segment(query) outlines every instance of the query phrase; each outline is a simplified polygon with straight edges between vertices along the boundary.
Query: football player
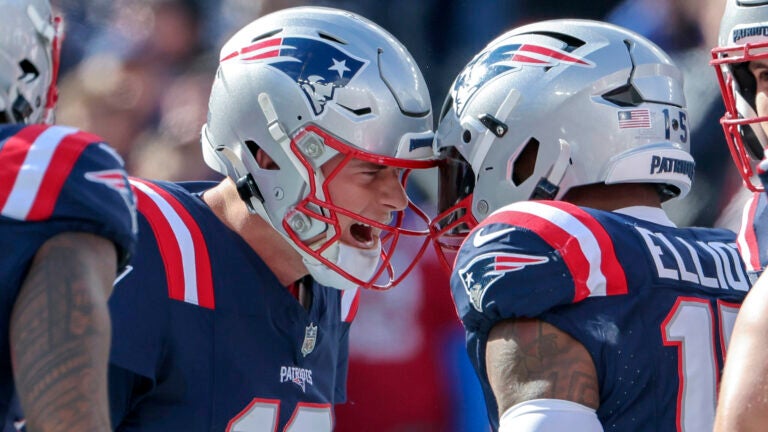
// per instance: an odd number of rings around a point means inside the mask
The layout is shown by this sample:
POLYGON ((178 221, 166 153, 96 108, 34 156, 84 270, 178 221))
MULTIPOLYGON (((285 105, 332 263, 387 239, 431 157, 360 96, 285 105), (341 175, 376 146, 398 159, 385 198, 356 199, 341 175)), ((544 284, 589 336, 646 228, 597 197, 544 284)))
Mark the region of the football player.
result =
POLYGON ((110 337, 110 323, 106 301, 118 272, 127 262, 135 241, 136 220, 135 205, 120 157, 97 136, 69 127, 49 125, 56 100, 56 78, 59 56, 59 20, 53 18, 49 0, 0 0, 0 206, 0 279, 2 283, 0 348, 0 426, 5 430, 64 431, 110 431, 107 391, 107 365, 110 337))
POLYGON ((453 298, 467 333, 467 349, 481 382, 494 431, 624 431, 657 430, 701 431, 713 428, 718 377, 732 323, 751 282, 736 249, 734 232, 719 229, 675 227, 660 205, 688 194, 694 169, 681 73, 661 49, 637 34, 609 24, 583 20, 555 20, 531 24, 505 33, 477 54, 455 80, 443 107, 434 146, 447 159, 442 169, 441 203, 449 208, 435 222, 436 234, 459 235, 471 228, 456 257, 451 280, 453 298))
MULTIPOLYGON (((768 144, 768 55, 768 1, 746 1, 728 0, 722 18, 717 47, 712 50, 712 64, 716 70, 726 110, 721 122, 735 163, 746 187, 753 192, 744 209, 738 243, 745 261, 751 270, 762 272, 768 259, 767 223, 765 185, 768 180, 768 162, 765 157, 765 149, 768 144)), ((763 275, 754 286, 745 301, 736 321, 721 384, 715 431, 729 431, 763 430, 768 422, 768 350, 768 315, 768 280, 763 275)))
POLYGON ((227 177, 222 182, 173 183, 131 179, 137 198, 141 236, 131 271, 117 284, 110 305, 114 328, 110 372, 111 420, 119 431, 330 431, 334 425, 333 405, 345 401, 349 327, 357 311, 358 287, 385 289, 398 283, 416 260, 415 256, 406 268, 396 268, 390 258, 406 235, 421 244, 413 249, 419 255, 429 246, 426 216, 409 203, 404 187, 410 169, 434 167, 431 105, 427 87, 413 58, 394 37, 367 19, 335 8, 306 7, 283 10, 264 16, 240 29, 223 47, 210 98, 208 119, 200 134, 206 163, 227 177), (408 225, 406 220, 418 220, 422 217, 421 225, 408 225))

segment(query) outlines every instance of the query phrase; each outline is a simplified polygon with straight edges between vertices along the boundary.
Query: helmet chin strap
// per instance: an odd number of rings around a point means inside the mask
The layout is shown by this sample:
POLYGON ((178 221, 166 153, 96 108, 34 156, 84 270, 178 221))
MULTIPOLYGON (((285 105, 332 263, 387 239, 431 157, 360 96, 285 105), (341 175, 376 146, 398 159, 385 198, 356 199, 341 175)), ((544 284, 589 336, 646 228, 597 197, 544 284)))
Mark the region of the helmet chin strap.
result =
POLYGON ((571 152, 570 151, 570 146, 567 141, 560 139, 560 151, 557 159, 550 169, 549 173, 544 177, 542 177, 534 189, 530 197, 531 200, 555 200, 560 190, 560 185, 567 169, 570 163, 571 152))
MULTIPOLYGON (((368 281, 376 270, 379 262, 381 249, 381 241, 377 247, 369 250, 356 248, 341 242, 337 241, 324 252, 323 256, 333 262, 340 268, 359 280, 368 281)), ((346 290, 358 288, 358 284, 350 280, 319 261, 303 254, 303 262, 314 279, 321 284, 341 290, 346 290)))

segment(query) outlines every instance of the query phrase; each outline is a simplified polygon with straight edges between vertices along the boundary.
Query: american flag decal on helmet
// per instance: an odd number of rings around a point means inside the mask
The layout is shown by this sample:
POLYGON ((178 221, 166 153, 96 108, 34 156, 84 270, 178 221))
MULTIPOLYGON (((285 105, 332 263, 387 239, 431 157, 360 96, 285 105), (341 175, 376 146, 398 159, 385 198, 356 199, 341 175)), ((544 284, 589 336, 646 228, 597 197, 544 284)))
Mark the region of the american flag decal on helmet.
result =
POLYGON ((274 37, 255 42, 221 58, 221 63, 237 60, 246 63, 256 62, 268 64, 289 76, 297 83, 305 94, 315 115, 323 114, 327 102, 334 99, 336 89, 345 87, 367 65, 368 61, 353 56, 326 40, 304 37, 274 37))

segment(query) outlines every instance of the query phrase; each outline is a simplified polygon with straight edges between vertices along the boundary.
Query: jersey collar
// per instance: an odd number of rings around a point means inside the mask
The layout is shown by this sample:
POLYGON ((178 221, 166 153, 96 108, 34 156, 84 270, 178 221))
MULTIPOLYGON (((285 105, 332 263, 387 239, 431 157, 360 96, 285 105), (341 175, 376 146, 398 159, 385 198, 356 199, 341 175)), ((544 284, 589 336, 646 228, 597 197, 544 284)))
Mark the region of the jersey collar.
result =
POLYGON ((675 223, 671 221, 666 212, 662 208, 647 206, 631 206, 615 210, 614 212, 651 222, 656 224, 671 227, 676 227, 675 223))

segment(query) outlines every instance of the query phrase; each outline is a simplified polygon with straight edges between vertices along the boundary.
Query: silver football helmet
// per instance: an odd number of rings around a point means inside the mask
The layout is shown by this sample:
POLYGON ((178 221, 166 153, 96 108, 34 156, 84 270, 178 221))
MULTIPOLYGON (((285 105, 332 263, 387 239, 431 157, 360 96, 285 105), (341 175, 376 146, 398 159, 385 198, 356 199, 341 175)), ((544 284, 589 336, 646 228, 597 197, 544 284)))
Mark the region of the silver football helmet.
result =
POLYGON ((418 216, 420 229, 410 228, 402 211, 398 212, 388 224, 366 218, 335 205, 328 195, 327 185, 337 173, 338 168, 324 177, 321 166, 336 155, 345 154, 344 164, 352 158, 404 169, 401 181, 404 187, 410 169, 434 167, 435 163, 431 146, 433 136, 430 97, 420 70, 404 46, 379 26, 357 15, 336 9, 317 7, 299 7, 279 11, 260 18, 241 29, 223 46, 209 104, 208 120, 202 131, 202 146, 207 164, 236 181, 241 196, 251 212, 259 214, 287 239, 302 256, 313 277, 321 283, 342 289, 360 286, 383 290, 397 284, 414 265, 417 259, 410 260, 408 268, 401 272, 394 271, 391 258, 403 235, 419 237, 419 256, 428 246, 428 219, 424 213, 410 202, 408 208, 418 216), (370 251, 346 247, 340 241, 339 215, 354 218, 357 228, 381 230, 380 249, 371 258, 370 251), (263 150, 279 169, 261 168, 255 159, 257 149, 263 150))
POLYGON ((660 48, 637 34, 616 26, 595 21, 564 19, 540 22, 511 30, 493 41, 471 60, 454 81, 441 112, 434 145, 442 157, 439 191, 439 215, 433 222, 432 229, 441 255, 455 251, 468 231, 492 212, 512 202, 533 199, 560 199, 573 187, 600 183, 656 183, 664 199, 686 196, 690 189, 694 165, 689 149, 689 136, 681 72, 660 48))
POLYGON ((53 121, 53 110, 57 96, 55 84, 59 61, 59 18, 52 16, 51 6, 49 0, 0 0, 0 68, 0 123, 24 123, 28 124, 53 121))
POLYGON ((765 149, 768 144, 768 138, 760 123, 768 121, 768 116, 759 117, 756 112, 756 81, 748 67, 750 61, 768 60, 768 0, 727 0, 719 33, 718 46, 712 50, 712 59, 711 64, 715 67, 726 111, 721 121, 734 161, 747 187, 754 191, 763 191, 762 185, 753 183, 753 164, 765 158, 765 149))

